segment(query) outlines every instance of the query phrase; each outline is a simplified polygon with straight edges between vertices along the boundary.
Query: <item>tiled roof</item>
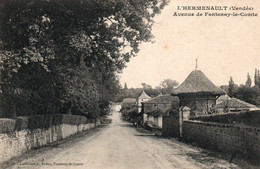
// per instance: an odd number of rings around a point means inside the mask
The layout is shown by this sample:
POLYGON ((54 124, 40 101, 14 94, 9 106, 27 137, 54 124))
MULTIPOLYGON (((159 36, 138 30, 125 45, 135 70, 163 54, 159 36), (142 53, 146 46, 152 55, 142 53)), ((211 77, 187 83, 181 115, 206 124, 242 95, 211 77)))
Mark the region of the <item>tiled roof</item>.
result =
POLYGON ((189 94, 203 93, 219 95, 223 95, 226 93, 221 89, 219 88, 214 84, 206 77, 202 71, 198 70, 194 70, 194 72, 193 70, 181 85, 180 85, 172 91, 172 95, 189 94))
POLYGON ((146 94, 144 90, 143 90, 139 97, 137 98, 142 99, 147 99, 152 98, 146 94))
POLYGON ((220 103, 215 106, 217 108, 225 108, 223 107, 228 106, 228 108, 257 108, 256 106, 241 100, 240 100, 236 98, 230 98, 232 99, 228 99, 220 103))
POLYGON ((172 103, 174 97, 169 94, 165 94, 167 95, 160 95, 156 97, 152 98, 148 101, 144 102, 144 104, 147 103, 172 103))
POLYGON ((136 102, 136 99, 134 98, 124 98, 123 101, 123 103, 132 103, 136 102))

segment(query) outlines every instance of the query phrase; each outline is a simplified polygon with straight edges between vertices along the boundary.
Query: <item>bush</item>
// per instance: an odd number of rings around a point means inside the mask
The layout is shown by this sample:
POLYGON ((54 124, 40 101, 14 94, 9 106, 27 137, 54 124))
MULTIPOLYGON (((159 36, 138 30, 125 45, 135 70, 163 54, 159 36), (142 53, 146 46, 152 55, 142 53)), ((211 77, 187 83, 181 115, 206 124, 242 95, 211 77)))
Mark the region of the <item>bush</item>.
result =
POLYGON ((87 118, 83 116, 73 115, 64 115, 60 114, 58 115, 54 115, 53 125, 66 124, 75 125, 86 124, 87 122, 87 118))
POLYGON ((25 116, 18 117, 16 120, 17 122, 16 129, 18 130, 27 129, 25 128, 31 129, 42 128, 46 128, 46 129, 54 125, 58 125, 65 124, 75 125, 86 124, 87 122, 87 118, 83 116, 71 115, 58 114, 55 114, 51 115, 43 115, 25 116))
POLYGON ((56 114, 54 115, 38 115, 29 117, 28 126, 29 129, 42 128, 48 128, 52 126, 53 125, 57 125, 66 124, 75 125, 86 124, 87 120, 87 118, 83 116, 72 115, 56 114))
POLYGON ((10 133, 15 131, 16 120, 12 119, 2 118, 0 120, 0 133, 10 133))
POLYGON ((16 118, 16 128, 15 126, 16 130, 18 130, 19 131, 24 129, 28 129, 28 124, 29 116, 20 116, 16 118))
POLYGON ((0 133, 10 133, 16 131, 14 130, 18 131, 26 129, 35 129, 40 128, 40 129, 44 128, 47 129, 51 127, 51 126, 65 124, 73 125, 77 125, 89 123, 95 123, 96 119, 87 119, 87 118, 83 116, 73 115, 56 114, 52 115, 44 115, 24 116, 20 116, 14 119, 2 118, 0 118, 0 133))
POLYGON ((204 116, 191 117, 191 120, 198 120, 208 122, 212 122, 230 124, 242 124, 255 127, 260 128, 260 111, 250 111, 246 112, 239 112, 223 114, 216 114, 212 115, 204 116))
POLYGON ((53 124, 53 116, 49 115, 36 115, 34 116, 30 116, 28 119, 28 127, 29 129, 44 128, 46 129, 52 126, 53 124))

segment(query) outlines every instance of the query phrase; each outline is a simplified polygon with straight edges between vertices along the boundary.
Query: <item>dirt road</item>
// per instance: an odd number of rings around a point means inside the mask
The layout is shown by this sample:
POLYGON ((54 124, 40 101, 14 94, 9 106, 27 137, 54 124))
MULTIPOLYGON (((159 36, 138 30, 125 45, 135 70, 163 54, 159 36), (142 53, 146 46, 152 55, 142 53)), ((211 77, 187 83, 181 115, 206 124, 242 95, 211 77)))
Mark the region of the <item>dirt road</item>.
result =
POLYGON ((60 169, 80 168, 89 169, 99 169, 103 168, 108 169, 169 169, 176 168, 180 169, 201 168, 239 168, 239 167, 224 160, 218 159, 217 157, 211 156, 197 149, 180 142, 158 137, 151 135, 139 132, 129 123, 122 121, 118 112, 114 112, 112 116, 112 123, 90 136, 85 136, 81 139, 74 142, 70 145, 58 150, 50 149, 49 151, 43 152, 22 161, 18 164, 12 167, 15 168, 30 168, 53 169, 51 168, 60 169))

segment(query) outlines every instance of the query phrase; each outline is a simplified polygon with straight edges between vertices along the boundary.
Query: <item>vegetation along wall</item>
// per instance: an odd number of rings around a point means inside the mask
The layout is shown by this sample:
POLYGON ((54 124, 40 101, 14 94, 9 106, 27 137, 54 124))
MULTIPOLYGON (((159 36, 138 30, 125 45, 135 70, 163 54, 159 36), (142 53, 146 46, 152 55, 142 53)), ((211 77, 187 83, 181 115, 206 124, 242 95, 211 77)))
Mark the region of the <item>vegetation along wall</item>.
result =
POLYGON ((88 119, 83 116, 58 114, 53 115, 41 115, 26 117, 19 117, 15 119, 11 119, 3 118, 0 119, 0 158, 0 163, 8 160, 14 157, 16 157, 31 149, 48 144, 67 137, 74 134, 87 130, 101 124, 99 120, 88 119))
POLYGON ((204 116, 191 117, 191 120, 196 120, 208 122, 212 122, 230 124, 235 124, 246 125, 260 128, 260 111, 249 111, 247 112, 236 112, 224 114, 216 114, 204 116))

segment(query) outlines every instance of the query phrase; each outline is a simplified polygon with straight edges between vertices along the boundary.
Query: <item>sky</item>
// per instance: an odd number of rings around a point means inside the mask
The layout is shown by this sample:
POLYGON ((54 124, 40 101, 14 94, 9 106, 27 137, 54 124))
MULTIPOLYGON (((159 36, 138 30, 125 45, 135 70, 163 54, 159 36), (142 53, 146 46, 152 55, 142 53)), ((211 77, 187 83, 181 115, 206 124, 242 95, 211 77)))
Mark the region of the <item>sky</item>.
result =
POLYGON ((198 69, 202 71, 212 82, 218 86, 223 85, 227 85, 231 75, 236 84, 245 84, 247 77, 247 73, 249 73, 253 83, 255 67, 260 70, 260 1, 250 0, 230 0, 226 1, 218 0, 175 0, 163 9, 162 13, 155 18, 155 23, 152 30, 155 43, 143 43, 140 47, 140 51, 136 57, 132 58, 120 76, 120 82, 123 87, 126 82, 128 87, 141 87, 141 83, 145 83, 151 85, 152 87, 159 86, 160 82, 165 79, 172 79, 182 83, 186 78, 195 68, 196 59, 198 59, 198 69), (187 17, 183 17, 173 16, 174 12, 195 12, 193 11, 177 11, 177 6, 197 5, 232 6, 246 6, 253 7, 254 11, 238 11, 240 12, 251 13, 253 12, 258 13, 259 17, 207 17, 203 16, 187 17))

